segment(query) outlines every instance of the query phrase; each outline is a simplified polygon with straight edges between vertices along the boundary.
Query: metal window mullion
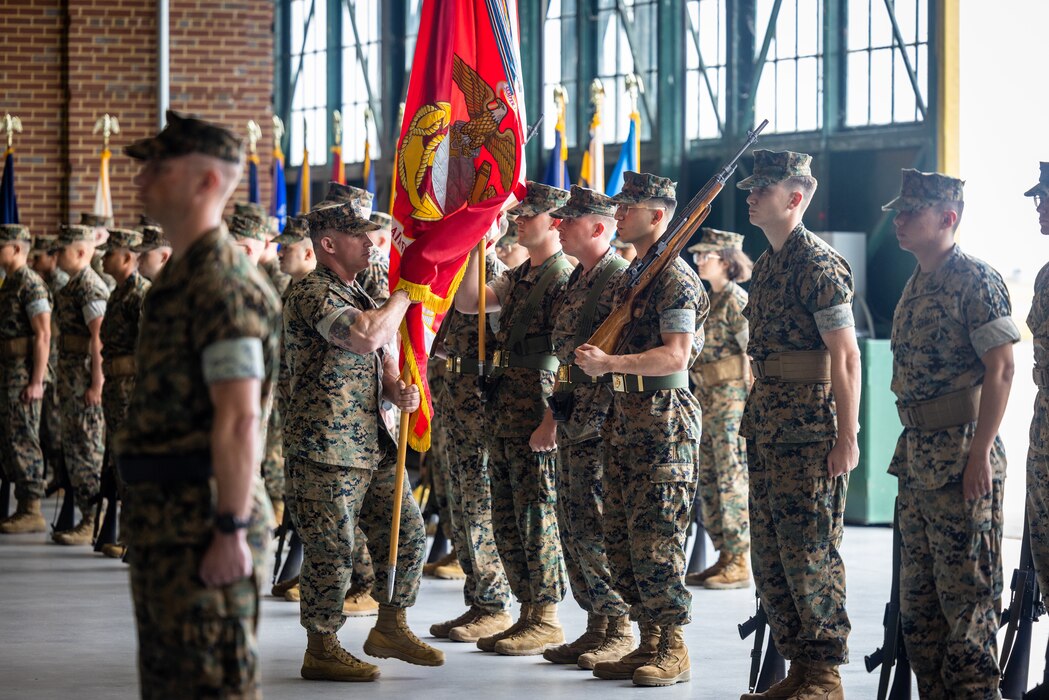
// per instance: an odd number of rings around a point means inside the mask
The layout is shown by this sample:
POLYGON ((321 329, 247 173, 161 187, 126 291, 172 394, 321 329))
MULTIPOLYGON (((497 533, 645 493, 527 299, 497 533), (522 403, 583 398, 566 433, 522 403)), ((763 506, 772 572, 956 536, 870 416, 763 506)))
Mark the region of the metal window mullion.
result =
POLYGON ((355 16, 355 0, 343 0, 345 3, 355 43, 355 49, 358 62, 361 66, 368 104, 371 109, 377 134, 383 133, 384 125, 380 102, 374 94, 370 80, 367 58, 364 54, 363 47, 355 16))
POLYGON ((896 18, 894 7, 891 0, 884 0, 884 4, 892 26, 895 46, 898 46, 909 78, 915 95, 916 103, 918 104, 923 120, 926 118, 926 107, 924 99, 921 94, 916 75, 906 51, 906 46, 903 40, 901 31, 896 18))
MULTIPOLYGON (((749 91, 747 103, 744 112, 749 113, 753 112, 757 91, 770 46, 776 31, 779 13, 783 0, 775 0, 770 15, 761 50, 754 62, 753 76, 749 91)), ((776 72, 776 88, 774 92, 778 104, 778 66, 776 72)), ((778 105, 774 113, 778 115, 778 105)))
MULTIPOLYGON (((635 34, 633 25, 627 21, 626 8, 623 0, 615 0, 615 11, 620 25, 627 40, 628 47, 633 58, 634 72, 647 78, 649 72, 645 61, 645 57, 640 55, 639 48, 639 43, 635 34)), ((640 94, 640 100, 650 127, 654 124, 654 111, 649 103, 648 91, 640 94)), ((617 47, 618 45, 618 31, 617 33, 617 47)), ((638 139, 642 138, 639 133, 638 139)))
POLYGON ((709 78, 708 67, 705 63, 700 46, 700 41, 698 29, 692 22, 691 17, 686 17, 689 28, 697 53, 699 66, 698 70, 705 83, 717 124, 719 133, 723 133, 723 123, 718 108, 716 97, 709 78))
POLYGON ((294 93, 297 88, 298 81, 302 73, 307 41, 309 36, 309 31, 315 12, 315 6, 316 0, 310 0, 310 8, 303 29, 303 42, 298 55, 299 61, 294 76, 292 77, 289 94, 289 105, 294 101, 294 93))
POLYGON ((326 136, 327 147, 329 151, 335 145, 332 125, 334 113, 342 108, 342 27, 341 6, 339 0, 326 0, 327 4, 326 49, 326 116, 324 128, 326 136))

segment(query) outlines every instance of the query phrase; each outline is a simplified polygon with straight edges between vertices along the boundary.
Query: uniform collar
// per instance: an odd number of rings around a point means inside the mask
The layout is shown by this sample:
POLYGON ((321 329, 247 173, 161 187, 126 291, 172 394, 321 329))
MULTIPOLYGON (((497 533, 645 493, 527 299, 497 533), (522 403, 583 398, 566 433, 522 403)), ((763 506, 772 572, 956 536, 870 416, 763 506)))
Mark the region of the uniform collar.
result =
POLYGON ((917 265, 912 275, 907 286, 913 296, 921 296, 934 293, 942 289, 949 277, 954 274, 958 262, 963 255, 959 245, 955 244, 939 267, 934 271, 927 273, 922 273, 917 265))

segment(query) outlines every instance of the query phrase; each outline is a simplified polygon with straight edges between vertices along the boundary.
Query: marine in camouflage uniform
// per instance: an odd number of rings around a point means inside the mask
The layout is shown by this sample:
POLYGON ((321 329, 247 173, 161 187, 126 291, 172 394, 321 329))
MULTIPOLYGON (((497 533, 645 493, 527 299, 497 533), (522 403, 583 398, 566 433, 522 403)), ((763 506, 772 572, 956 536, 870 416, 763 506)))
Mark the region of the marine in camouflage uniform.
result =
MULTIPOLYGON (((61 412, 58 405, 58 391, 56 378, 59 344, 59 334, 56 315, 51 314, 51 337, 48 364, 48 374, 51 378, 45 387, 45 393, 43 401, 40 434, 40 441, 46 468, 50 470, 51 479, 56 479, 56 471, 65 469, 62 459, 61 434, 61 412)), ((37 235, 34 241, 34 246, 31 251, 32 267, 46 283, 54 300, 58 292, 69 281, 69 275, 57 266, 56 255, 52 249, 57 236, 37 235)))
POLYGON ((963 196, 961 179, 908 169, 902 172, 901 194, 883 208, 896 211, 895 223, 901 248, 913 253, 920 263, 905 287, 894 314, 892 333, 893 371, 892 385, 904 427, 888 470, 899 478, 898 520, 901 539, 900 590, 902 631, 921 697, 985 700, 1000 698, 997 655, 998 607, 1003 588, 1001 559, 1002 498, 1006 467, 1004 447, 996 433, 1009 394, 1013 345, 1021 336, 1011 318, 1010 297, 1000 274, 984 262, 962 252, 953 242, 963 196), (985 469, 985 487, 973 486, 973 480, 985 469), (950 223, 946 212, 958 215, 950 223))
MULTIPOLYGON (((193 237, 184 240, 169 222, 163 222, 174 243, 185 242, 153 282, 142 311, 134 390, 124 426, 114 443, 126 492, 125 516, 131 585, 138 633, 141 694, 143 698, 204 697, 261 698, 256 626, 258 617, 258 581, 264 562, 272 515, 261 483, 249 466, 261 451, 261 433, 254 444, 236 440, 227 422, 234 412, 261 417, 276 378, 279 301, 259 271, 240 253, 218 216, 209 229, 179 233, 193 237), (251 556, 251 572, 245 578, 219 574, 215 565, 235 550, 251 556), (260 399, 237 401, 227 388, 245 386, 260 399), (212 395, 222 396, 222 403, 213 403, 212 395), (212 442, 213 436, 232 447, 212 442)), ((170 187, 189 186, 185 155, 207 156, 207 165, 221 182, 205 206, 221 212, 224 164, 243 162, 243 147, 230 131, 168 111, 166 128, 156 137, 136 142, 126 149, 128 155, 146 162, 139 177, 146 205, 166 196, 170 187), (154 161, 166 160, 166 170, 158 174, 154 161), (165 182, 163 172, 175 174, 165 182)))
POLYGON ((608 375, 595 382, 574 364, 576 346, 586 342, 611 311, 615 284, 627 264, 608 243, 615 230, 616 203, 608 196, 574 185, 568 203, 550 215, 561 220, 559 231, 565 252, 581 261, 571 275, 554 313, 551 337, 559 365, 557 389, 551 400, 558 423, 559 467, 557 485, 558 524, 572 596, 589 617, 586 631, 574 641, 545 652, 543 657, 554 663, 572 663, 591 670, 598 661, 620 658, 634 646, 628 607, 621 594, 614 588, 605 545, 605 523, 601 521, 606 498, 604 444, 599 434, 612 402, 608 375))
POLYGON ((851 626, 845 607, 845 572, 840 553, 848 473, 858 458, 859 353, 853 329, 853 280, 848 263, 800 222, 815 186, 807 153, 756 151, 753 174, 736 185, 750 191, 751 221, 762 228, 772 245, 755 263, 745 315, 749 323, 750 337, 748 349, 755 377, 739 432, 747 439, 753 567, 755 580, 777 649, 791 662, 790 672, 775 692, 793 692, 796 698, 843 697, 838 666, 848 660, 847 641, 851 626))
POLYGON ((698 496, 703 525, 719 555, 717 562, 704 571, 687 575, 686 583, 715 589, 749 587, 749 552, 750 548, 749 495, 745 440, 738 433, 749 389, 747 349, 749 326, 743 312, 749 296, 728 274, 731 267, 719 254, 727 256, 730 252, 742 256, 743 235, 704 227, 700 242, 689 247, 702 279, 713 280, 705 275, 712 272, 724 287, 718 289, 712 281, 710 296, 710 313, 704 325, 705 342, 697 362, 690 370, 695 395, 703 409, 698 490, 698 496))
MULTIPOLYGON (((709 312, 709 301, 697 274, 678 256, 643 291, 647 301, 640 316, 635 306, 633 320, 612 355, 586 343, 576 350, 576 363, 590 376, 612 373, 612 400, 609 414, 600 430, 605 442, 605 473, 604 532, 613 588, 621 594, 642 631, 639 648, 619 658, 595 663, 594 675, 603 679, 631 679, 637 685, 667 685, 690 680, 690 663, 682 628, 690 622, 691 595, 685 585, 685 546, 697 481, 698 446, 701 435, 701 407, 688 388, 687 368, 693 364, 703 341, 703 324, 709 312)), ((665 234, 676 203, 676 185, 669 179, 646 173, 626 172, 622 191, 615 196, 619 235, 636 246, 639 254, 614 287, 611 307, 618 308, 629 302, 631 271, 654 262, 658 255, 656 242, 665 234)))
POLYGON ((81 212, 79 224, 91 228, 93 233, 93 238, 96 245, 96 249, 91 261, 91 267, 102 280, 111 293, 116 287, 116 282, 114 278, 103 270, 102 259, 102 248, 108 236, 108 229, 114 225, 113 218, 87 212, 81 212))
POLYGON ((373 212, 370 217, 371 221, 380 227, 373 235, 381 238, 371 250, 368 267, 358 277, 358 283, 362 286, 372 299, 378 303, 384 302, 390 296, 389 283, 389 239, 392 220, 389 215, 381 212, 373 212))
POLYGON ((64 544, 90 544, 94 520, 93 507, 99 494, 101 470, 104 452, 105 427, 101 398, 102 379, 101 360, 101 343, 97 334, 106 311, 109 289, 88 263, 76 270, 73 247, 89 256, 93 253, 95 236, 93 229, 83 226, 63 226, 55 245, 59 251, 59 265, 65 264, 71 280, 57 293, 55 300, 55 314, 60 335, 60 351, 57 374, 59 404, 62 415, 62 451, 82 520, 73 530, 54 534, 55 541, 64 544), (98 391, 98 405, 86 405, 89 391, 98 391))
MULTIPOLYGON (((539 654, 564 640, 556 609, 566 590, 556 512, 556 450, 538 451, 532 447, 532 436, 548 429, 552 448, 555 425, 545 399, 552 392, 556 367, 548 330, 553 326, 553 309, 571 271, 558 242, 549 212, 566 203, 568 191, 529 181, 525 200, 509 211, 517 217, 523 245, 535 247, 541 260, 529 260, 501 274, 483 289, 489 301, 485 311, 499 311, 499 328, 492 346, 494 352, 487 390, 488 450, 495 540, 511 590, 523 606, 520 621, 501 633, 477 640, 482 649, 509 655, 539 654)), ((461 290, 467 287, 476 288, 477 262, 474 254, 455 302, 458 310, 476 314, 476 296, 469 305, 461 290)))
MULTIPOLYGON (((100 331, 102 343, 102 367, 105 378, 102 395, 102 401, 106 430, 106 444, 109 458, 102 470, 115 470, 116 464, 113 439, 124 423, 134 387, 135 355, 138 340, 141 314, 145 297, 151 286, 150 282, 137 272, 137 254, 132 250, 142 243, 142 234, 136 230, 110 229, 108 239, 103 248, 105 252, 103 264, 112 271, 112 265, 126 266, 127 276, 122 279, 119 271, 113 274, 117 285, 110 297, 100 331), (124 254, 135 256, 133 261, 125 262, 116 256, 124 254)), ((121 556, 123 547, 103 549, 107 555, 121 556)), ((118 480, 122 498, 123 485, 118 480)))
MULTIPOLYGON (((379 412, 385 396, 404 403, 407 390, 398 390, 396 360, 383 346, 392 339, 409 302, 406 293, 398 293, 379 309, 352 279, 366 264, 368 234, 375 226, 361 217, 354 204, 324 201, 305 215, 318 259, 318 268, 293 286, 284 315, 284 352, 290 378, 284 428, 285 460, 296 528, 303 542, 304 554, 300 578, 302 624, 308 632, 308 646, 301 673, 307 679, 375 680, 379 670, 343 652, 335 635, 344 623, 343 602, 350 584, 351 558, 357 524, 379 551, 390 551, 389 515, 393 507, 397 447, 379 412), (354 333, 362 317, 373 321, 377 335, 359 339, 354 333)), ((443 664, 443 655, 417 639, 406 626, 405 609, 416 603, 426 539, 421 514, 409 488, 404 489, 400 506, 400 538, 391 603, 380 607, 378 620, 364 646, 366 653, 431 666, 443 664)), ((387 580, 383 576, 377 582, 381 599, 386 599, 387 580)))
POLYGON ((0 463, 3 467, 5 480, 14 483, 18 507, 13 516, 0 523, 0 533, 10 534, 46 531, 46 523, 41 513, 40 502, 45 492, 43 455, 39 437, 42 400, 51 379, 48 358, 50 346, 51 294, 41 277, 25 264, 32 240, 28 227, 16 224, 0 225, 0 265, 7 274, 0 291, 0 385, 3 389, 0 405, 0 463))
MULTIPOLYGON (((482 400, 477 380, 479 332, 477 317, 452 309, 442 322, 441 333, 446 359, 444 373, 434 394, 435 414, 440 417, 441 429, 446 435, 444 472, 452 542, 459 563, 466 577, 463 595, 468 610, 462 615, 431 627, 431 634, 467 643, 509 628, 510 587, 499 556, 494 533, 490 468, 486 436, 488 428, 486 407, 482 400)), ((507 270, 491 251, 486 257, 486 282, 492 282, 507 270)), ((486 321, 486 347, 490 347, 495 335, 486 321)))
MULTIPOLYGON (((1027 520, 1029 525, 1032 554, 1043 599, 1049 597, 1049 263, 1041 268, 1036 278, 1032 303, 1026 323, 1033 334, 1035 367, 1033 372, 1034 380, 1038 388, 1030 430, 1030 439, 1027 460, 1027 520)), ((1049 235, 1049 162, 1041 162, 1039 182, 1024 195, 1035 199, 1042 235, 1049 235)))

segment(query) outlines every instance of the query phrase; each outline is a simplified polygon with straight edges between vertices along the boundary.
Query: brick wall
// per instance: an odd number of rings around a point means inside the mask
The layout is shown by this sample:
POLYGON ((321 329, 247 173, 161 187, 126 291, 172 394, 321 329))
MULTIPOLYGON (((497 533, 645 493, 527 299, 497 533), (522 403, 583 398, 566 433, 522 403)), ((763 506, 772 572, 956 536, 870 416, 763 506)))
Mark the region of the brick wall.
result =
MULTIPOLYGON (((156 0, 35 0, 30 3, 0 0, 0 32, 6 39, 0 46, 0 118, 6 111, 21 117, 26 132, 15 137, 17 186, 21 219, 36 232, 51 231, 59 224, 93 208, 102 136, 92 133, 97 119, 107 112, 119 120, 120 133, 111 138, 110 178, 116 224, 134 226, 140 211, 132 179, 138 165, 122 154, 122 145, 156 131, 156 0)), ((268 0, 170 0, 170 108, 220 122, 246 138, 246 120, 253 119, 264 128, 259 150, 263 203, 268 202, 271 141, 272 41, 272 3, 268 0)), ((247 176, 233 199, 247 200, 247 176)))

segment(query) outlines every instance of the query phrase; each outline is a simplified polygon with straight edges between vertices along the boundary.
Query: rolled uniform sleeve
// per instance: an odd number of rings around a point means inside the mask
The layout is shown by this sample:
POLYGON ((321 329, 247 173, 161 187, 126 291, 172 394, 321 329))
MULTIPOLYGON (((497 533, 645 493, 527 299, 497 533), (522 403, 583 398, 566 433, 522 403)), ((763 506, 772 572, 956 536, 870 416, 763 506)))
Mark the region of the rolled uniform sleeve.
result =
POLYGON ((85 324, 90 324, 93 320, 104 317, 107 307, 107 300, 95 300, 87 302, 82 308, 82 314, 85 324))
POLYGON ((202 369, 205 383, 209 385, 219 382, 241 379, 263 379, 265 375, 262 341, 259 337, 244 337, 218 341, 204 348, 202 354, 202 369))
POLYGON ((267 379, 270 373, 265 356, 264 341, 269 339, 272 333, 269 311, 263 304, 263 295, 250 288, 251 281, 243 280, 241 285, 232 285, 228 292, 203 314, 197 316, 193 329, 194 345, 199 352, 204 381, 209 385, 217 382, 241 379, 267 379))
POLYGON ((982 357, 989 351, 999 346, 1018 342, 1020 338, 1019 332, 1011 316, 1011 303, 1005 283, 998 274, 988 268, 981 284, 973 285, 964 299, 962 310, 970 341, 978 357, 982 357))
POLYGON ((49 313, 52 309, 50 301, 45 298, 43 299, 38 299, 28 302, 24 307, 26 314, 30 319, 42 313, 49 313))

